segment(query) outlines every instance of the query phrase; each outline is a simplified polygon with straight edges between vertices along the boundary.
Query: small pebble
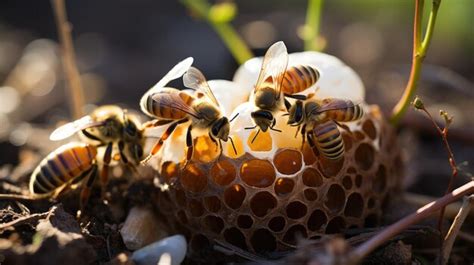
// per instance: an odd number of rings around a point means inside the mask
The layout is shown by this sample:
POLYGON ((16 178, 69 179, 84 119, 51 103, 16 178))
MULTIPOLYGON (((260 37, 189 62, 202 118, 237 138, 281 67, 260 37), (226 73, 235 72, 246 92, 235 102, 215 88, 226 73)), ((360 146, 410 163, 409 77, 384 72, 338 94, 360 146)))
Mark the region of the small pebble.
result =
POLYGON ((161 221, 157 218, 152 209, 144 207, 138 207, 136 206, 131 209, 120 232, 123 239, 124 243, 129 250, 136 250, 141 248, 151 243, 161 239, 167 236, 167 234, 164 230, 164 226, 161 221))
POLYGON ((187 243, 185 237, 182 235, 175 235, 153 243, 135 251, 132 255, 132 260, 138 265, 149 265, 164 264, 179 265, 184 259, 186 254, 187 248, 187 243))

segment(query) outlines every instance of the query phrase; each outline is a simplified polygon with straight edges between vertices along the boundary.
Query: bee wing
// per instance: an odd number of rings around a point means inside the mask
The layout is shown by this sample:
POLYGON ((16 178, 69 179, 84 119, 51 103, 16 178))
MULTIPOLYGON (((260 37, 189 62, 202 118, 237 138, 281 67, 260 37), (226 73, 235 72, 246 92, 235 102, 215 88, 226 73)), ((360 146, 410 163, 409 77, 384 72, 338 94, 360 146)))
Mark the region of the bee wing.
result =
POLYGON ((157 92, 171 81, 181 77, 191 66, 193 62, 193 57, 188 57, 177 64, 159 81, 148 91, 155 92, 157 92))
POLYGON ((84 129, 98 126, 103 125, 103 122, 95 122, 92 118, 91 116, 87 115, 77 120, 70 122, 59 127, 54 130, 51 134, 49 138, 53 141, 57 141, 65 139, 80 131, 84 129))
POLYGON ((140 100, 140 107, 142 111, 148 115, 153 116, 146 109, 146 103, 148 99, 152 94, 160 92, 169 82, 178 78, 182 76, 191 66, 193 62, 193 57, 188 57, 177 64, 159 81, 151 88, 144 94, 140 100))
POLYGON ((333 121, 327 121, 327 122, 320 124, 316 125, 313 129, 313 131, 316 135, 321 135, 330 131, 334 130, 338 130, 337 124, 333 121))
POLYGON ((287 50, 285 45, 281 40, 271 46, 266 53, 263 59, 262 66, 255 88, 254 92, 256 92, 269 77, 271 77, 274 87, 277 92, 278 98, 281 93, 281 86, 282 82, 288 63, 288 55, 287 50))
POLYGON ((160 104, 161 106, 179 110, 184 112, 196 118, 200 118, 200 115, 180 97, 178 93, 157 93, 152 96, 152 99, 160 104))
POLYGON ((350 100, 340 99, 323 99, 320 107, 315 109, 310 113, 313 114, 319 114, 327 111, 340 109, 344 109, 352 107, 357 105, 361 103, 356 103, 350 100))
POLYGON ((194 67, 190 67, 183 77, 183 82, 186 87, 199 91, 202 91, 215 105, 220 106, 210 87, 209 86, 207 81, 205 77, 201 71, 194 67))

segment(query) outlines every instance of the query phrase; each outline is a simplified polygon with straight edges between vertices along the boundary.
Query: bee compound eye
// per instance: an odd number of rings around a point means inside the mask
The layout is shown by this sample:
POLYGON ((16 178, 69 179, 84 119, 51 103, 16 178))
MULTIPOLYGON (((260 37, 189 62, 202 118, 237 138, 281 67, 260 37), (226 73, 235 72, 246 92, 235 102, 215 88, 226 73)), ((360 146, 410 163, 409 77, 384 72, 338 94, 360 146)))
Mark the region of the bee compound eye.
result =
POLYGON ((301 122, 302 118, 303 118, 302 111, 301 109, 297 109, 296 113, 295 114, 295 121, 297 122, 301 122))
POLYGON ((136 144, 134 148, 135 154, 137 158, 141 158, 143 155, 143 148, 138 144, 136 144))
POLYGON ((261 114, 263 114, 262 116, 267 119, 269 120, 273 120, 273 116, 271 112, 266 111, 261 114))
POLYGON ((128 123, 128 126, 125 127, 125 131, 128 135, 133 136, 135 136, 137 132, 137 130, 136 126, 132 123, 128 123))
POLYGON ((211 132, 215 137, 219 132, 219 128, 218 124, 216 124, 212 127, 211 132))

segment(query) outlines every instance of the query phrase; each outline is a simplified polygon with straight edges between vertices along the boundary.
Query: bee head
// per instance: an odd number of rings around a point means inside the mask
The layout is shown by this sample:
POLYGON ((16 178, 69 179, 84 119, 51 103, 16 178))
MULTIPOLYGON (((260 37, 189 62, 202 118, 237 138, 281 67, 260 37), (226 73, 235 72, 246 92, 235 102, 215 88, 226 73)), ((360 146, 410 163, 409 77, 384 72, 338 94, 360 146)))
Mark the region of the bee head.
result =
POLYGON ((298 100, 290 107, 289 112, 289 118, 287 124, 294 126, 300 125, 303 121, 304 113, 303 106, 303 102, 300 100, 298 100))
POLYGON ((102 121, 100 126, 91 127, 90 129, 92 133, 99 132, 95 134, 97 134, 99 138, 113 139, 121 136, 122 134, 123 124, 114 116, 115 117, 106 118, 106 119, 102 121))
POLYGON ((264 132, 266 132, 270 126, 274 123, 274 119, 273 115, 270 111, 262 110, 258 110, 251 113, 251 116, 257 126, 264 132))
POLYGON ((212 124, 211 129, 211 135, 216 138, 219 139, 220 139, 226 142, 227 141, 229 136, 230 126, 229 120, 225 117, 221 117, 223 118, 220 118, 212 124))

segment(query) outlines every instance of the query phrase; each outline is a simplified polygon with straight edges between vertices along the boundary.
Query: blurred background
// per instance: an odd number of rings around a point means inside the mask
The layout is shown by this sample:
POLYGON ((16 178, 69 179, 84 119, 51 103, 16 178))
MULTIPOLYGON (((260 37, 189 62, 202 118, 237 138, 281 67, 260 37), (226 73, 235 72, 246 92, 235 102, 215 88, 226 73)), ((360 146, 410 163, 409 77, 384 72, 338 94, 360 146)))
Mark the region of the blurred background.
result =
MULTIPOLYGON (((178 1, 128 0, 103 1, 83 0, 79 1, 66 1, 68 16, 73 25, 73 34, 79 69, 82 76, 88 111, 98 104, 117 104, 137 111, 140 96, 154 84, 178 61, 188 56, 194 56, 197 67, 201 68, 209 79, 231 79, 238 65, 221 40, 206 22, 198 19, 178 1)), ((0 165, 16 165, 21 159, 20 147, 25 145, 33 149, 48 151, 52 148, 47 139, 48 132, 61 120, 70 120, 69 104, 58 52, 56 27, 50 1, 1 0, 0 8, 0 165)), ((409 74, 412 49, 412 30, 414 1, 410 0, 331 0, 324 3, 321 26, 321 34, 324 51, 340 58, 361 75, 366 87, 367 102, 379 104, 387 114, 401 95, 409 74)), ((443 0, 440 9, 433 39, 425 63, 419 93, 435 116, 439 109, 446 109, 455 119, 451 134, 453 147, 459 161, 473 161, 474 127, 474 0, 443 0)), ((299 36, 306 14, 307 1, 243 0, 235 2, 238 8, 238 14, 232 23, 257 56, 261 56, 269 45, 279 40, 284 40, 291 53, 303 50, 303 42, 299 36)), ((401 140, 406 148, 408 185, 416 190, 435 195, 442 193, 450 171, 441 142, 428 120, 410 110, 402 125, 401 140), (437 178, 444 184, 439 187, 426 187, 422 182, 437 178)), ((430 9, 431 1, 425 1, 426 14, 430 9)), ((466 171, 473 171, 472 166, 463 164, 466 171)))

